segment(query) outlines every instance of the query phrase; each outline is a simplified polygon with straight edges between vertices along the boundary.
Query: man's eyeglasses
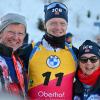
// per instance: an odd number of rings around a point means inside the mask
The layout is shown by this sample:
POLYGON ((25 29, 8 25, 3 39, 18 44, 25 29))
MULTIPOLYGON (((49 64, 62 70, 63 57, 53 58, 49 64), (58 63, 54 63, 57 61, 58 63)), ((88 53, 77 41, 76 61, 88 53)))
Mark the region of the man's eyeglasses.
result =
POLYGON ((15 36, 17 34, 19 36, 24 36, 26 34, 24 33, 18 32, 8 31, 6 32, 13 36, 15 36))
POLYGON ((91 63, 95 63, 100 59, 96 56, 93 56, 89 58, 85 57, 78 58, 80 59, 78 60, 82 63, 87 63, 89 59, 91 63))
POLYGON ((44 11, 51 9, 57 6, 57 5, 62 8, 68 11, 68 9, 65 4, 63 4, 58 2, 54 2, 48 5, 45 5, 44 7, 44 11))

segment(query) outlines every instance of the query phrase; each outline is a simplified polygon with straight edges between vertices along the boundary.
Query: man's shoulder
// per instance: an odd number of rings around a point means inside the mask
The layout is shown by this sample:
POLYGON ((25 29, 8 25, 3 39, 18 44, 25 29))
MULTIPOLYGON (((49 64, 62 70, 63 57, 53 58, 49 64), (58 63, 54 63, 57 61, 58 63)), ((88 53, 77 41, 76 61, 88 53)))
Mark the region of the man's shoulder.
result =
POLYGON ((37 47, 42 43, 39 41, 35 43, 35 42, 30 43, 32 44, 32 48, 34 48, 34 46, 38 46, 37 47))
POLYGON ((26 44, 22 46, 15 51, 15 53, 19 56, 24 56, 28 54, 30 54, 30 53, 32 50, 32 44, 26 44))
POLYGON ((13 49, 2 44, 0 44, 0 55, 2 55, 6 57, 11 57, 13 50, 13 49))
POLYGON ((79 51, 76 47, 72 46, 72 48, 77 57, 78 57, 78 53, 79 51))

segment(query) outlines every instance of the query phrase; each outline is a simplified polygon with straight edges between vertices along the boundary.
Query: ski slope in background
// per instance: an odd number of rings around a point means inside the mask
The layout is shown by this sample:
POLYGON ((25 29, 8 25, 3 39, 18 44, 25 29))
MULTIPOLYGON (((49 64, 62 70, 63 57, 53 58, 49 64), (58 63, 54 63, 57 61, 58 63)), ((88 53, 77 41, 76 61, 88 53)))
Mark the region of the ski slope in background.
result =
MULTIPOLYGON (((95 36, 98 34, 100 34, 99 29, 98 27, 94 26, 94 22, 100 22, 100 18, 99 17, 99 20, 96 19, 97 15, 100 17, 100 9, 99 4, 100 6, 100 1, 98 0, 63 0, 66 2, 64 2, 67 6, 69 10, 68 14, 69 18, 68 25, 68 33, 69 31, 72 32, 74 34, 73 41, 74 45, 77 47, 84 41, 87 39, 90 39, 95 41, 95 36), (87 16, 87 12, 89 11, 91 12, 91 16, 89 19, 87 16)), ((41 39, 41 38, 44 33, 43 33, 37 29, 37 26, 38 18, 40 18, 44 19, 44 14, 43 10, 44 4, 43 0, 0 0, 0 17, 9 12, 13 12, 21 14, 25 16, 28 24, 27 32, 29 33, 29 41, 34 40, 36 42, 41 39)))

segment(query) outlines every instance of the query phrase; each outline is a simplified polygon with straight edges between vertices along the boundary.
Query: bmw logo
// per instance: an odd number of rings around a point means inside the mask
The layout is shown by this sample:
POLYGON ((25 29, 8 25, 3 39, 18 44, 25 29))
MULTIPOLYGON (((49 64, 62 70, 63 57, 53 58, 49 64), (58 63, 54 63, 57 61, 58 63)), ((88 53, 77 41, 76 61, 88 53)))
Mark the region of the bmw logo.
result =
POLYGON ((60 59, 56 56, 54 55, 52 55, 48 57, 47 60, 47 65, 51 68, 55 68, 59 67, 60 63, 60 59))

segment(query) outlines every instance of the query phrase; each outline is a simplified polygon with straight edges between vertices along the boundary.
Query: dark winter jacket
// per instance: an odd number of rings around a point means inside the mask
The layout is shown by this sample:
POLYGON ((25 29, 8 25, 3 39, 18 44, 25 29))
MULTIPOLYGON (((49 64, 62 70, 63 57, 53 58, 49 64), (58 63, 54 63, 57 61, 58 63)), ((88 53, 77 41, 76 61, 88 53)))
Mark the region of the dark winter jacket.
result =
MULTIPOLYGON (((9 47, 7 47, 2 44, 0 44, 0 59, 1 57, 0 64, 0 80, 1 88, 5 89, 6 87, 5 88, 6 83, 9 84, 7 83, 11 84, 9 83, 13 84, 12 83, 18 84, 19 87, 19 83, 17 75, 15 69, 13 61, 12 56, 13 49, 9 47), (2 60, 2 57, 4 59, 6 64, 4 64, 8 66, 4 67, 2 66, 5 66, 1 64, 2 60), (9 79, 6 79, 5 76, 9 77, 9 79)), ((27 87, 27 80, 24 72, 24 68, 22 68, 22 70, 24 77, 25 87, 27 87)), ((15 54, 16 55, 16 59, 17 59, 17 55, 15 54)))
POLYGON ((95 87, 88 87, 85 85, 83 85, 76 77, 76 80, 73 87, 73 100, 100 100, 100 77, 99 77, 95 85, 93 86, 95 87))

